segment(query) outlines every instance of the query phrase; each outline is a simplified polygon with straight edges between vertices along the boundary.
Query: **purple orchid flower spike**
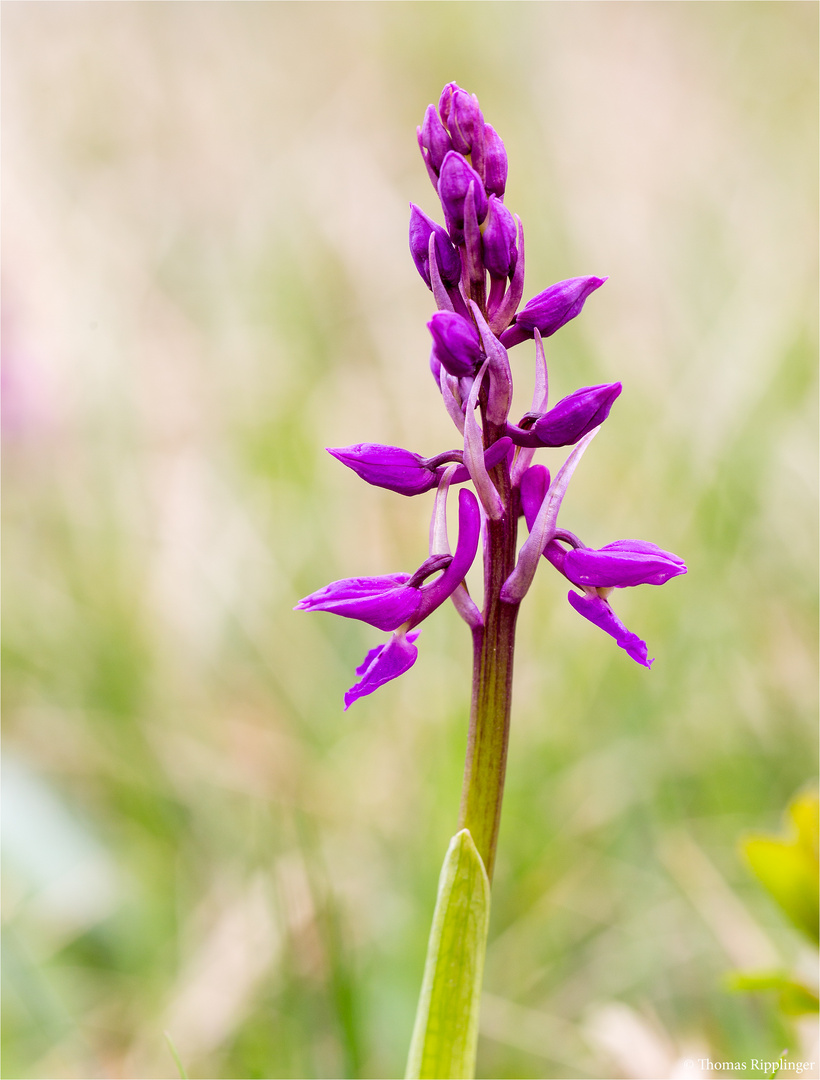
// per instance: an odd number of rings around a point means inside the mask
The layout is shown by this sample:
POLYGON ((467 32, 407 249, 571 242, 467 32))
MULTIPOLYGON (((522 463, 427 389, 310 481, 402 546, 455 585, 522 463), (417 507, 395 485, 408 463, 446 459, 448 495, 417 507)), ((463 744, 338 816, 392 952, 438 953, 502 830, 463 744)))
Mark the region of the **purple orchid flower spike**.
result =
MULTIPOLYGON (((449 599, 470 629, 473 643, 472 698, 458 837, 467 839, 482 882, 491 882, 495 860, 510 722, 517 612, 544 558, 574 586, 567 601, 583 617, 604 631, 639 665, 650 667, 646 644, 620 621, 609 603, 611 590, 645 584, 660 585, 687 572, 683 559, 653 544, 629 538, 591 549, 559 522, 571 478, 623 389, 620 382, 581 387, 550 407, 546 340, 582 312, 587 298, 605 282, 605 277, 584 276, 558 281, 521 306, 525 289, 525 252, 523 223, 505 204, 509 160, 502 139, 485 119, 477 98, 451 81, 444 87, 437 107, 430 104, 416 133, 422 157, 441 206, 440 223, 411 203, 408 241, 413 264, 432 296, 428 326, 432 341, 430 365, 445 410, 461 437, 456 447, 427 458, 398 446, 366 443, 328 449, 331 454, 368 483, 410 497, 434 490, 428 554, 416 571, 338 580, 298 601, 297 610, 322 611, 365 622, 391 636, 369 652, 356 670, 357 681, 344 694, 345 709, 406 672, 417 662, 420 624, 449 599), (535 359, 531 410, 516 423, 509 422, 515 387, 507 349, 533 339, 535 359), (536 454, 565 445, 569 450, 553 478, 544 466, 532 464, 536 454), (453 487, 469 484, 458 491, 458 540, 451 548, 446 524, 453 487), (481 605, 471 596, 465 576, 477 560, 484 573, 481 605), (519 544, 519 525, 522 512, 530 533, 519 544)), ((429 1004, 422 997, 407 1076, 420 1076, 430 1028, 429 1004)), ((446 1023, 436 1016, 437 1031, 463 1028, 462 998, 446 1023)), ((467 1050, 457 1075, 474 1075, 467 1050)))
POLYGON ((513 323, 501 336, 502 344, 509 348, 533 336, 536 327, 543 337, 549 337, 580 313, 588 296, 606 282, 607 278, 591 277, 578 277, 557 283, 530 300, 518 314, 513 323))

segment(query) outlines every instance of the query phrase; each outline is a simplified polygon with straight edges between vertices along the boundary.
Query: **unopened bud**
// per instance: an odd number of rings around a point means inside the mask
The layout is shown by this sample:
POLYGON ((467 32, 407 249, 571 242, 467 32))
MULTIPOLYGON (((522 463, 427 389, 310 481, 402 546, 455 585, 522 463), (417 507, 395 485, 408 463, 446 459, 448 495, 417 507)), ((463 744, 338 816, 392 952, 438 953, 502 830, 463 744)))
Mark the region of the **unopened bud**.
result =
POLYGON ((459 244, 463 242, 464 230, 464 204, 471 182, 475 185, 474 193, 477 222, 483 222, 487 214, 488 202, 482 181, 478 174, 460 154, 450 151, 445 157, 439 177, 438 192, 446 217, 450 235, 454 243, 459 244))
POLYGON ((429 239, 431 234, 435 234, 435 243, 436 259, 442 281, 448 286, 453 287, 458 283, 461 275, 461 262, 457 251, 453 245, 446 230, 431 219, 413 204, 412 203, 409 230, 409 241, 411 253, 418 272, 430 289, 431 279, 429 263, 429 239))
POLYGON ((436 111, 435 107, 431 104, 427 108, 422 125, 417 130, 418 139, 423 158, 431 171, 438 177, 445 156, 452 148, 452 142, 436 111))
POLYGON ((570 279, 557 283, 530 300, 517 315, 515 321, 501 336, 502 343, 508 348, 533 336, 536 327, 544 338, 550 336, 581 312, 587 297, 608 279, 591 276, 570 279))
POLYGON ((555 407, 539 417, 529 430, 513 425, 507 425, 507 433, 517 445, 532 447, 557 447, 575 444, 607 418, 614 402, 621 393, 622 387, 620 382, 582 388, 562 399, 555 407))
POLYGON ((484 178, 485 188, 488 194, 494 194, 500 198, 504 197, 508 170, 508 161, 506 152, 503 142, 490 124, 484 124, 484 178))
POLYGON ((514 271, 518 254, 516 241, 517 229, 515 220, 510 212, 494 194, 489 197, 487 220, 482 236, 483 263, 490 274, 497 278, 511 277, 514 271))
POLYGON ((439 312, 434 314, 427 324, 434 341, 433 351, 436 358, 449 373, 459 378, 473 375, 482 355, 480 339, 477 331, 471 321, 453 312, 439 312))
POLYGON ((455 82, 445 85, 439 103, 439 111, 443 122, 451 136, 453 149, 464 155, 472 153, 477 146, 483 147, 484 139, 484 122, 477 98, 459 87, 455 82))

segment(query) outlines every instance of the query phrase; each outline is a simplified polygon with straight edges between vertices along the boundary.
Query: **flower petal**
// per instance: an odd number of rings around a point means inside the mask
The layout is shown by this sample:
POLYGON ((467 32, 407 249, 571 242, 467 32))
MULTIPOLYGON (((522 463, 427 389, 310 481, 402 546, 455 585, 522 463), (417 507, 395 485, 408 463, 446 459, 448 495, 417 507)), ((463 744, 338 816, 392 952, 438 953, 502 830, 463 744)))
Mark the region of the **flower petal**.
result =
POLYGON ((661 585, 672 578, 688 572, 684 561, 674 554, 661 549, 652 543, 631 539, 616 541, 599 549, 581 548, 567 552, 564 562, 564 573, 573 583, 584 586, 609 588, 613 587, 620 588, 645 584, 661 585))
POLYGON ((568 594, 569 603, 577 612, 613 637, 618 645, 634 660, 649 669, 654 661, 647 659, 648 653, 646 644, 635 634, 629 631, 617 617, 607 601, 596 595, 580 595, 571 590, 568 594))
POLYGON ((388 643, 370 650, 366 656, 364 661, 356 670, 356 674, 361 675, 361 679, 345 693, 345 711, 355 701, 372 693, 381 686, 406 672, 416 661, 418 652, 414 643, 420 632, 416 631, 407 634, 395 633, 388 643))
POLYGON ((299 601, 294 610, 324 611, 363 621, 385 632, 395 630, 415 614, 421 602, 422 594, 418 588, 405 585, 411 576, 403 573, 364 578, 345 579, 332 583, 299 601))

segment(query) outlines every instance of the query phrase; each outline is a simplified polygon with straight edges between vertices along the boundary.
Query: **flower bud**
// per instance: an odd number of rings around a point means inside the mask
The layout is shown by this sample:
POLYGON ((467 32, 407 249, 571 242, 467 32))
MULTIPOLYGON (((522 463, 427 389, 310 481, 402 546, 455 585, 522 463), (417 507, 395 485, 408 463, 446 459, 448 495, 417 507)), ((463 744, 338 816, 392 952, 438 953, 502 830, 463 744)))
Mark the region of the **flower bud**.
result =
POLYGON ((504 197, 508 170, 508 162, 504 144, 490 124, 484 124, 484 152, 485 188, 488 194, 495 194, 500 199, 504 197))
POLYGON ((502 343, 508 348, 533 336, 536 327, 544 338, 550 336, 581 312, 587 297, 608 279, 590 276, 570 279, 555 284, 529 301, 517 315, 515 321, 501 336, 502 343))
POLYGON ((436 470, 427 468, 421 456, 398 447, 364 443, 341 448, 328 448, 329 453, 348 467, 368 483, 408 496, 422 493, 437 485, 438 477, 436 470))
POLYGON ((434 341, 433 350, 435 357, 449 373, 459 378, 473 375, 478 364, 482 357, 480 338, 472 322, 453 312, 439 312, 434 314, 427 324, 434 341))
POLYGON ((503 279, 511 277, 514 271, 518 254, 516 241, 517 229, 513 216, 496 195, 491 195, 488 202, 487 222, 482 234, 482 249, 484 266, 492 276, 503 279))
POLYGON ((470 154, 477 144, 483 146, 484 138, 484 122, 477 98, 459 87, 453 81, 444 87, 439 103, 439 111, 443 122, 450 133, 453 149, 462 155, 470 154))
POLYGON ((620 382, 579 389, 563 399, 536 422, 532 428, 541 446, 554 447, 573 445, 607 418, 614 402, 621 393, 622 387, 620 382))
POLYGON ((455 244, 463 243, 464 233, 464 204, 471 183, 475 184, 474 191, 476 217, 479 223, 484 221, 488 208, 488 201, 481 178, 462 156, 454 151, 450 151, 445 157, 439 177, 438 192, 445 214, 451 238, 455 244))
POLYGON ((513 425, 507 425, 507 433, 517 445, 536 447, 556 447, 573 445, 598 426, 607 418, 614 402, 621 392, 623 386, 619 382, 582 388, 564 398, 552 409, 538 418, 531 428, 526 429, 513 425))
POLYGON ((429 239, 431 234, 435 234, 435 248, 439 272, 445 285, 455 288, 461 276, 461 262, 458 252, 451 242, 446 230, 431 219, 412 203, 409 230, 409 239, 411 254, 417 269, 427 286, 431 288, 431 279, 429 263, 429 239))
POLYGON ((435 107, 431 104, 427 108, 422 125, 417 130, 418 140, 422 155, 430 171, 438 177, 445 156, 452 148, 452 142, 436 111, 435 107))

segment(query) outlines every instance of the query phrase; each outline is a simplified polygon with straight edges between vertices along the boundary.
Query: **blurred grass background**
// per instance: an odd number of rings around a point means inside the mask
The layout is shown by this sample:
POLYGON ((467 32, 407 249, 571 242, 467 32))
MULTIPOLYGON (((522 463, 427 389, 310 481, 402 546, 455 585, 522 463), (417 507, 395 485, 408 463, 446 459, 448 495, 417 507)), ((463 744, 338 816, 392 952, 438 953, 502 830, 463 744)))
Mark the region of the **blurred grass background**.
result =
MULTIPOLYGON (((415 142, 415 125, 450 78, 473 91, 510 152, 509 204, 527 231, 527 297, 562 277, 610 274, 581 317, 549 342, 554 400, 582 384, 622 379, 625 392, 575 478, 562 521, 595 546, 626 535, 647 538, 687 558, 687 578, 617 596, 619 613, 658 659, 648 674, 567 607, 564 584, 544 566, 520 619, 512 739, 486 978, 478 1075, 488 1077, 673 1076, 684 1057, 738 1060, 812 1053, 806 1030, 785 1024, 768 997, 729 996, 720 982, 727 969, 805 964, 798 939, 743 865, 736 844, 745 829, 776 829, 787 799, 816 773, 816 585, 817 5, 805 3, 7 4, 3 6, 4 770, 4 1075, 8 1077, 174 1077, 166 1029, 192 1077, 386 1077, 402 1075, 441 859, 457 818, 469 694, 469 633, 449 607, 428 623, 414 671, 344 713, 341 695, 378 633, 345 620, 291 613, 296 599, 335 578, 415 568, 425 554, 429 496, 410 501, 364 485, 325 454, 323 446, 382 440, 430 455, 456 442, 427 370, 429 298, 406 251, 407 201, 437 209, 415 142)), ((525 344, 512 355, 524 408, 533 357, 525 344)))

